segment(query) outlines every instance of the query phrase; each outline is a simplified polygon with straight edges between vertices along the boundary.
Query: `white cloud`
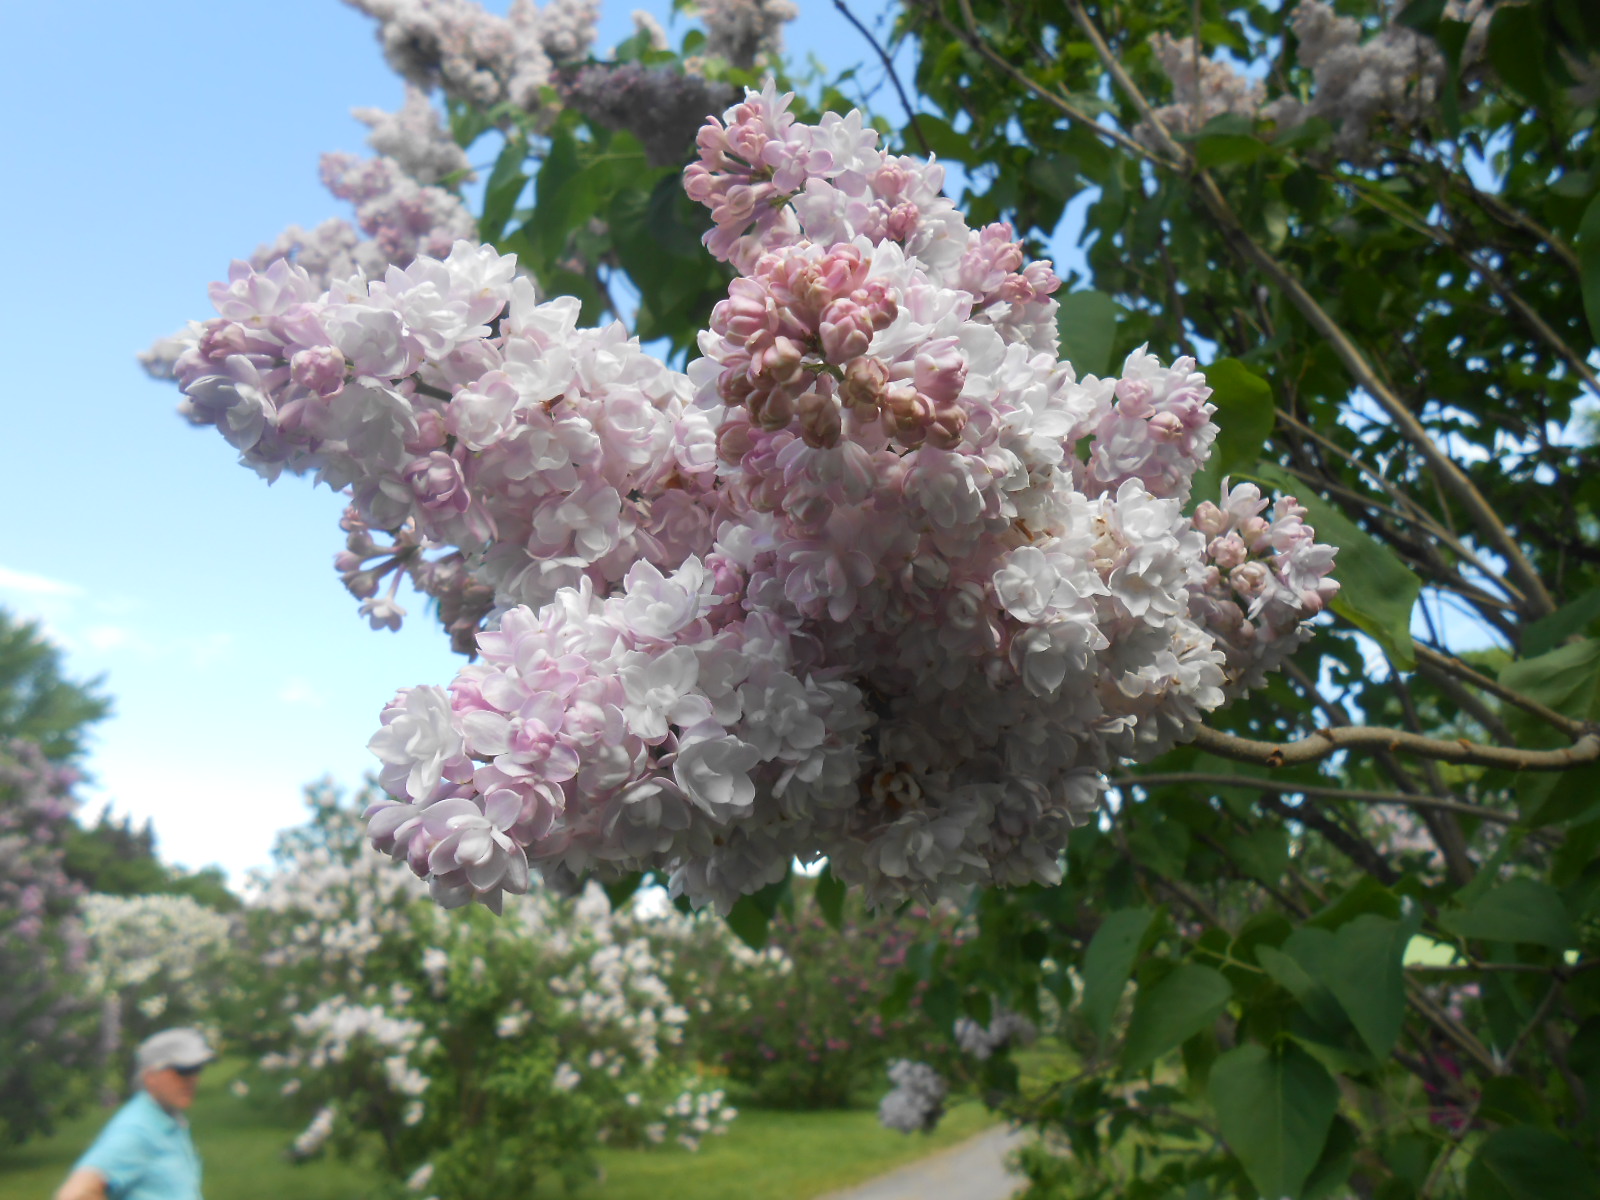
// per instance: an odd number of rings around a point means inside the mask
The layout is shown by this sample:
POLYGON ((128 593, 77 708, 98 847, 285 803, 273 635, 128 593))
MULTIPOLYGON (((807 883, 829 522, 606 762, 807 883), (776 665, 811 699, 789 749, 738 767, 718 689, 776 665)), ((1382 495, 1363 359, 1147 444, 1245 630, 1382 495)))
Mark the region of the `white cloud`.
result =
POLYGON ((219 631, 201 635, 189 640, 184 647, 193 666, 202 669, 212 666, 227 659, 230 655, 235 643, 234 634, 219 631))
POLYGON ((305 705, 316 708, 326 707, 326 701, 322 694, 307 680, 301 677, 293 677, 287 681, 278 693, 278 699, 285 704, 305 705))
POLYGON ((31 596, 66 597, 81 596, 85 590, 76 584, 36 574, 14 570, 0 565, 0 590, 15 592, 31 596))
POLYGON ((110 625, 96 625, 83 630, 80 636, 82 642, 94 651, 101 652, 127 648, 140 649, 146 648, 143 642, 129 630, 123 627, 110 625))

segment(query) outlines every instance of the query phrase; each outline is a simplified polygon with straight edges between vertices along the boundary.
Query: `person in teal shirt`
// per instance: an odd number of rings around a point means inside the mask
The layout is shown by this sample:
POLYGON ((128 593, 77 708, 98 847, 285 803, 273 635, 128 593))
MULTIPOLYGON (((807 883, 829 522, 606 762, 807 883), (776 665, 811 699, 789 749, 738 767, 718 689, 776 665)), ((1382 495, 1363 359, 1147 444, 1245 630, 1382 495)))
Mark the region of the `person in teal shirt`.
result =
POLYGON ((201 1034, 192 1028, 174 1028, 153 1035, 138 1047, 135 1070, 136 1092, 111 1119, 55 1195, 57 1200, 201 1200, 201 1169, 184 1114, 194 1101, 199 1072, 215 1056, 201 1034))

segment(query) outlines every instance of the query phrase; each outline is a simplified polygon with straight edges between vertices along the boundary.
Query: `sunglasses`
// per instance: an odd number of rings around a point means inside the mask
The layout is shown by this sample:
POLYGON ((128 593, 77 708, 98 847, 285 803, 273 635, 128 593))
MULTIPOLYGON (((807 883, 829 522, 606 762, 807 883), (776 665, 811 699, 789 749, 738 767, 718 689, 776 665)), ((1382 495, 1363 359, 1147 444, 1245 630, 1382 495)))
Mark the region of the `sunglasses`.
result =
POLYGON ((171 1068, 176 1074, 186 1078, 192 1078, 198 1076, 203 1069, 203 1065, 195 1066, 175 1066, 171 1068))

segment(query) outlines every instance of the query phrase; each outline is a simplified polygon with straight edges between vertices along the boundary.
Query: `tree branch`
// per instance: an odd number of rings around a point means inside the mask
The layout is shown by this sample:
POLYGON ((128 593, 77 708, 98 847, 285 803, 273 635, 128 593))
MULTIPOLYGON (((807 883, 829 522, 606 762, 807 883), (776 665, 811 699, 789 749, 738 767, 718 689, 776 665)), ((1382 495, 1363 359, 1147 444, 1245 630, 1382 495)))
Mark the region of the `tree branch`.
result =
POLYGON ((1567 737, 1578 738, 1589 730, 1584 723, 1565 716, 1477 671, 1453 656, 1443 654, 1421 643, 1415 643, 1415 649, 1419 662, 1427 668, 1451 675, 1516 707, 1520 708, 1564 733, 1567 737))
POLYGON ((1521 770, 1562 770, 1600 760, 1600 732, 1584 732, 1570 747, 1554 750, 1537 750, 1484 745, 1461 739, 1446 741, 1395 729, 1359 726, 1320 729, 1305 737, 1281 744, 1238 737, 1201 725, 1192 741, 1196 747, 1224 758, 1277 768, 1319 761, 1339 751, 1354 751, 1406 753, 1431 760, 1521 770))

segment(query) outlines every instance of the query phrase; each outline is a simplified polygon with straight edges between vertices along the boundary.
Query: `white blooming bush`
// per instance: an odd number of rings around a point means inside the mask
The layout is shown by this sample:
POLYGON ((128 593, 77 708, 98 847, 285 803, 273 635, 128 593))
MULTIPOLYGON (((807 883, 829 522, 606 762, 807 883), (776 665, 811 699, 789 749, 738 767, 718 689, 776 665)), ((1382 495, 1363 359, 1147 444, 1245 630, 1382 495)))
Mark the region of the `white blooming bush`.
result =
POLYGON ((462 240, 445 256, 320 284, 293 262, 241 265, 211 291, 218 310, 175 364, 188 416, 219 430, 261 474, 306 473, 351 494, 342 564, 375 626, 400 620, 392 580, 408 575, 477 654, 451 684, 403 689, 371 742, 389 798, 369 812, 373 843, 410 865, 447 907, 528 890, 531 867, 558 881, 656 871, 680 894, 722 910, 818 856, 878 905, 965 885, 1055 882, 1065 833, 1094 813, 1108 766, 1162 754, 1287 657, 1333 592, 1331 547, 1318 544, 1299 507, 1242 484, 1185 515, 1191 481, 1217 435, 1204 377, 1192 362, 1132 353, 1118 378, 1082 377, 1056 354, 1056 276, 998 224, 969 231, 933 163, 884 154, 857 112, 801 125, 770 87, 704 126, 685 188, 714 218, 706 246, 739 272, 683 374, 650 357, 619 327, 579 328, 576 300, 541 300, 512 257, 462 240))
POLYGON ((237 921, 184 895, 119 895, 91 894, 82 898, 80 912, 88 944, 88 987, 102 1002, 102 1041, 116 1063, 118 1080, 131 1062, 131 1049, 152 1032, 178 1025, 199 1026, 216 1035, 232 1002, 233 955, 237 921))
POLYGON ((454 1197, 503 1197, 551 1174, 575 1181, 592 1173, 591 1151, 599 1142, 642 1144, 672 1140, 694 1149, 704 1136, 723 1132, 735 1114, 687 1057, 681 1033, 688 1015, 663 978, 667 966, 655 948, 675 936, 661 927, 687 920, 671 909, 649 918, 629 907, 615 913, 598 886, 569 902, 544 893, 512 900, 498 920, 481 910, 447 913, 428 902, 426 889, 408 870, 366 852, 358 816, 327 787, 313 789, 314 821, 282 839, 277 870, 262 877, 249 914, 257 955, 253 1044, 270 1085, 310 1119, 290 1150, 301 1159, 326 1151, 372 1161, 396 1190, 421 1171, 430 1191, 454 1197))

